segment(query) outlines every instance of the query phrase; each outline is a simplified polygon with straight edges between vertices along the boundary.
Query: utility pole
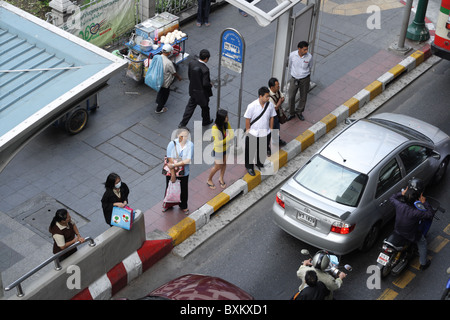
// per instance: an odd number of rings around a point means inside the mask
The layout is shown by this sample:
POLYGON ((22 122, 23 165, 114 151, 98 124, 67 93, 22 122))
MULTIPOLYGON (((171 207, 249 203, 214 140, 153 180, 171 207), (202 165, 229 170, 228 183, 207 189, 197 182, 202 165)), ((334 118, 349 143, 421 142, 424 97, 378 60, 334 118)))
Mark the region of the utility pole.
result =
POLYGON ((408 39, 421 42, 430 39, 430 34, 428 29, 425 23, 425 17, 428 4, 428 0, 419 0, 417 8, 415 17, 413 23, 409 25, 406 36, 408 39))

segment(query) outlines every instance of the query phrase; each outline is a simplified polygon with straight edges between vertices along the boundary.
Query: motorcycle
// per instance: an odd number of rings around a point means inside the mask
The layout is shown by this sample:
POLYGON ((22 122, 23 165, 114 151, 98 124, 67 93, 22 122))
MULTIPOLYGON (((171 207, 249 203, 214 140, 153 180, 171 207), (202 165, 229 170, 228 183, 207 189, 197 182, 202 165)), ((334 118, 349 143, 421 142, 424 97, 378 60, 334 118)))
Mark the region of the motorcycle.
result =
MULTIPOLYGON (((377 265, 380 270, 381 277, 384 278, 390 274, 395 276, 399 274, 403 271, 417 251, 415 244, 410 242, 399 235, 394 231, 383 241, 382 250, 379 254, 377 260, 377 265)), ((430 197, 426 197, 427 201, 431 206, 434 213, 438 211, 445 212, 445 210, 440 205, 439 201, 430 197)), ((424 236, 427 234, 431 225, 432 219, 430 219, 421 221, 420 229, 424 236)), ((420 210, 425 210, 425 208, 421 202, 417 201, 414 205, 420 210)), ((438 219, 435 215, 433 219, 438 219)))
MULTIPOLYGON (((332 253, 325 250, 321 250, 317 251, 313 258, 309 252, 306 248, 301 250, 302 255, 309 256, 314 264, 314 257, 321 255, 320 263, 324 262, 322 261, 328 262, 328 265, 321 265, 319 269, 329 274, 335 279, 339 278, 339 277, 342 272, 339 268, 340 268, 340 257, 332 253), (323 259, 324 256, 327 256, 328 259, 323 259)), ((348 271, 352 271, 352 267, 347 264, 343 267, 348 271)), ((300 293, 299 291, 290 299, 295 301, 300 293)), ((331 292, 329 297, 333 297, 333 293, 331 292)))
MULTIPOLYGON (((328 267, 326 267, 324 271, 328 273, 335 278, 335 279, 339 277, 339 276, 342 271, 338 269, 341 267, 340 264, 340 257, 326 250, 320 250, 316 252, 316 255, 320 253, 324 253, 328 256, 330 263, 329 261, 328 267)), ((308 256, 312 259, 314 258, 312 257, 307 249, 302 249, 301 251, 302 255, 308 256)), ((350 265, 346 264, 345 263, 344 268, 348 271, 352 271, 352 267, 350 265)))
MULTIPOLYGON (((447 282, 446 287, 441 297, 441 300, 450 300, 450 277, 447 282)), ((447 270, 447 274, 450 274, 450 266, 447 270)))

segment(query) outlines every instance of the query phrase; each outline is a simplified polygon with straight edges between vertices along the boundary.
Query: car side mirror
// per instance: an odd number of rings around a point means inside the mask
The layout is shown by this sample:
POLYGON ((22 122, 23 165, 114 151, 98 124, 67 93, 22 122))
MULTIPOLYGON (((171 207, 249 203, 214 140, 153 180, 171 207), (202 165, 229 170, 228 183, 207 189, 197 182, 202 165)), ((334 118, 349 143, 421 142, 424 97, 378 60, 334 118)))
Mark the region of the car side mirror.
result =
POLYGON ((433 150, 431 154, 431 158, 432 157, 437 160, 440 160, 441 158, 441 157, 440 153, 434 150, 433 150))
POLYGON ((346 125, 349 125, 355 122, 356 120, 357 122, 357 119, 351 118, 346 118, 344 122, 346 125))

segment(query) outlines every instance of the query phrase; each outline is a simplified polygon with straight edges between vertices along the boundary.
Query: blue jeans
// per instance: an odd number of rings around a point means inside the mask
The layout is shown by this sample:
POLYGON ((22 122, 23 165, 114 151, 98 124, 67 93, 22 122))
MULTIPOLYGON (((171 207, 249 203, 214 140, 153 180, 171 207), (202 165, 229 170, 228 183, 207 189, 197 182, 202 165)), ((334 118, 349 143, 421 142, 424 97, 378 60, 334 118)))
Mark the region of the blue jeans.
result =
POLYGON ((426 239, 422 234, 421 237, 416 243, 418 248, 419 254, 419 260, 421 265, 425 265, 427 261, 427 241, 426 239))

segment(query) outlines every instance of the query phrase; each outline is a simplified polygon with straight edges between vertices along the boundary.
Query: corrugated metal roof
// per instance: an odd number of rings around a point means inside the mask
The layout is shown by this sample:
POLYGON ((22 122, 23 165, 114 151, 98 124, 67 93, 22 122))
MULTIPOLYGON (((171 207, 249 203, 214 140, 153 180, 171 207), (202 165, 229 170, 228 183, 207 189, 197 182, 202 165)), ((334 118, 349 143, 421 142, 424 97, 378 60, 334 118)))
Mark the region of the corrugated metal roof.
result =
POLYGON ((19 9, 3 1, 0 1, 0 152, 21 135, 22 139, 27 130, 36 130, 64 113, 69 106, 95 88, 105 83, 110 77, 124 66, 125 61, 89 43, 19 9))
POLYGON ((74 67, 73 63, 69 64, 62 58, 57 57, 54 53, 47 52, 45 49, 40 47, 21 38, 16 34, 0 28, 0 70, 10 71, 27 70, 20 72, 4 72, 0 73, 0 111, 4 111, 8 108, 13 106, 21 100, 34 93, 38 93, 40 89, 44 88, 49 81, 56 80, 65 72, 71 71, 68 69, 63 69, 51 70, 55 68, 74 67))

